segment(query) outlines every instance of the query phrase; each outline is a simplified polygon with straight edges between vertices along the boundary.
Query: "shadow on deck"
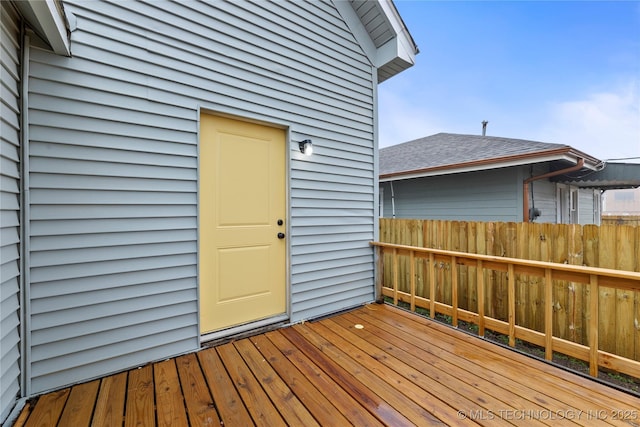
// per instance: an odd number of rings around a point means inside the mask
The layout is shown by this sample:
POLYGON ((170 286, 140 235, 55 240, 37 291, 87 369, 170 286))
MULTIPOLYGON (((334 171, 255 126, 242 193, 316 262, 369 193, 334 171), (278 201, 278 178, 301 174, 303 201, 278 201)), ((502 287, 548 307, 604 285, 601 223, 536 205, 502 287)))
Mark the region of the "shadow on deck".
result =
POLYGON ((40 396, 27 404, 15 424, 19 426, 259 426, 322 426, 495 425, 640 425, 640 399, 636 397, 413 314, 390 306, 374 304, 314 322, 309 322, 228 343, 40 396))

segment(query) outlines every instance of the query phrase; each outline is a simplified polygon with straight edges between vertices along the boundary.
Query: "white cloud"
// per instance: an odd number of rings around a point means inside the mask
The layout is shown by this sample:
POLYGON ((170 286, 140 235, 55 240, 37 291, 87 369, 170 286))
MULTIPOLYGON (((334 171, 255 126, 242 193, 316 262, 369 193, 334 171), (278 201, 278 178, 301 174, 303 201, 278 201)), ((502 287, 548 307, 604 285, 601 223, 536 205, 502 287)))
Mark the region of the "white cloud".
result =
POLYGON ((603 160, 619 158, 640 157, 640 85, 637 81, 609 91, 590 94, 579 100, 571 100, 558 103, 551 106, 550 115, 536 134, 536 138, 542 141, 567 144, 586 153, 603 160))
POLYGON ((640 81, 634 81, 611 89, 595 92, 573 99, 542 105, 529 103, 525 98, 522 105, 504 105, 495 100, 493 104, 476 100, 468 95, 464 100, 438 99, 417 89, 413 92, 405 87, 391 85, 379 88, 380 106, 379 112, 380 148, 443 132, 481 134, 481 120, 489 120, 488 135, 526 139, 554 143, 566 144, 602 160, 623 158, 640 157, 640 81), (462 107, 457 109, 449 107, 456 102, 462 107))

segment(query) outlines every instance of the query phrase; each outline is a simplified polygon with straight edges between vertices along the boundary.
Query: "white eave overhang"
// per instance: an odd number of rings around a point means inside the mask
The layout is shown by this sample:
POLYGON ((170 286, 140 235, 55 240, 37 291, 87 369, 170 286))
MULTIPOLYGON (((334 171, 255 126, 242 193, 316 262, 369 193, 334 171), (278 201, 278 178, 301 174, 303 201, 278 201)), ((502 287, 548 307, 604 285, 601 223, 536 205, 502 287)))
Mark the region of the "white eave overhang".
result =
POLYGON ((396 8, 392 1, 388 0, 379 0, 378 2, 395 36, 382 45, 377 50, 376 65, 379 71, 379 82, 383 81, 414 65, 416 56, 419 52, 417 47, 396 8))
POLYGON ((61 2, 54 0, 29 0, 27 1, 17 1, 14 3, 37 35, 47 42, 55 53, 66 56, 70 56, 70 42, 67 29, 67 22, 61 2))
POLYGON ((390 78, 415 64, 415 58, 418 53, 418 49, 396 8, 391 0, 352 0, 348 1, 334 0, 335 5, 363 49, 372 64, 377 70, 378 83, 390 78))
MULTIPOLYGON (((405 171, 389 174, 381 174, 379 178, 379 182, 385 182, 427 177, 462 173, 525 165, 558 161, 565 161, 571 164, 578 164, 578 159, 584 157, 569 153, 554 154, 550 153, 549 154, 532 157, 517 157, 501 159, 491 159, 488 161, 479 161, 459 164, 457 165, 447 165, 412 171, 405 171)), ((600 162, 595 159, 589 157, 585 159, 584 169, 594 171, 599 169, 600 162)))

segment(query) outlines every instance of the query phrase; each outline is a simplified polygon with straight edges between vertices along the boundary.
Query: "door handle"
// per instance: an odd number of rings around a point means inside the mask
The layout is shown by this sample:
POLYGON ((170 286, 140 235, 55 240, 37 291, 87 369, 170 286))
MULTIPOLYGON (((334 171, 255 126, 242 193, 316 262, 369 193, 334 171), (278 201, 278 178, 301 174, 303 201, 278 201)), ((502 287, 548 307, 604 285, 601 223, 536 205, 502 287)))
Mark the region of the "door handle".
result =
POLYGON ((280 231, 277 235, 278 239, 283 239, 285 238, 285 234, 281 232, 280 231))

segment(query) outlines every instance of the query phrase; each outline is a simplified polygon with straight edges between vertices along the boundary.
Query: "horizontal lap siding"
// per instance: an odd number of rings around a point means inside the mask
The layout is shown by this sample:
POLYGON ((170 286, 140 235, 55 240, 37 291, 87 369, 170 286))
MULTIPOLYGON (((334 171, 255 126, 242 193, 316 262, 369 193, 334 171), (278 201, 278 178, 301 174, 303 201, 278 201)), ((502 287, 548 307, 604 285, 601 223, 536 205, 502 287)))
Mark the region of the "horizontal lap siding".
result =
POLYGON ((532 198, 530 196, 530 207, 534 208, 540 211, 540 216, 534 219, 535 222, 542 223, 557 223, 557 185, 549 180, 538 180, 530 183, 529 185, 532 198))
POLYGON ((32 390, 38 392, 194 349, 197 345, 197 250, 198 108, 202 106, 232 114, 290 126, 291 140, 314 139, 315 151, 311 158, 303 158, 292 141, 290 159, 290 176, 292 316, 294 320, 356 304, 372 298, 373 261, 367 242, 373 238, 373 103, 372 70, 335 8, 328 2, 77 2, 65 2, 65 8, 77 18, 77 28, 72 34, 72 59, 33 49, 30 67, 30 113, 32 390))
MULTIPOLYGON (((396 218, 457 220, 466 221, 521 221, 522 199, 522 180, 518 178, 519 171, 516 167, 413 179, 392 182, 396 218)), ((392 193, 390 183, 386 182, 381 185, 384 189, 384 217, 392 217, 392 193)))
POLYGON ((339 157, 340 166, 328 166, 319 162, 327 161, 319 155, 329 150, 321 146, 314 150, 314 155, 299 162, 298 169, 292 170, 292 217, 291 224, 293 233, 292 254, 292 267, 294 320, 310 318, 365 302, 373 299, 373 284, 372 255, 367 242, 373 240, 373 169, 371 157, 367 162, 363 161, 361 147, 353 147, 352 151, 328 152, 328 155, 339 157))
POLYGON ((19 307, 20 271, 19 262, 20 240, 20 198, 19 194, 20 182, 20 96, 19 89, 21 76, 20 27, 20 19, 11 5, 7 2, 2 2, 1 7, 0 72, 2 77, 0 127, 0 378, 0 423, 5 420, 16 401, 20 391, 20 362, 19 307))

